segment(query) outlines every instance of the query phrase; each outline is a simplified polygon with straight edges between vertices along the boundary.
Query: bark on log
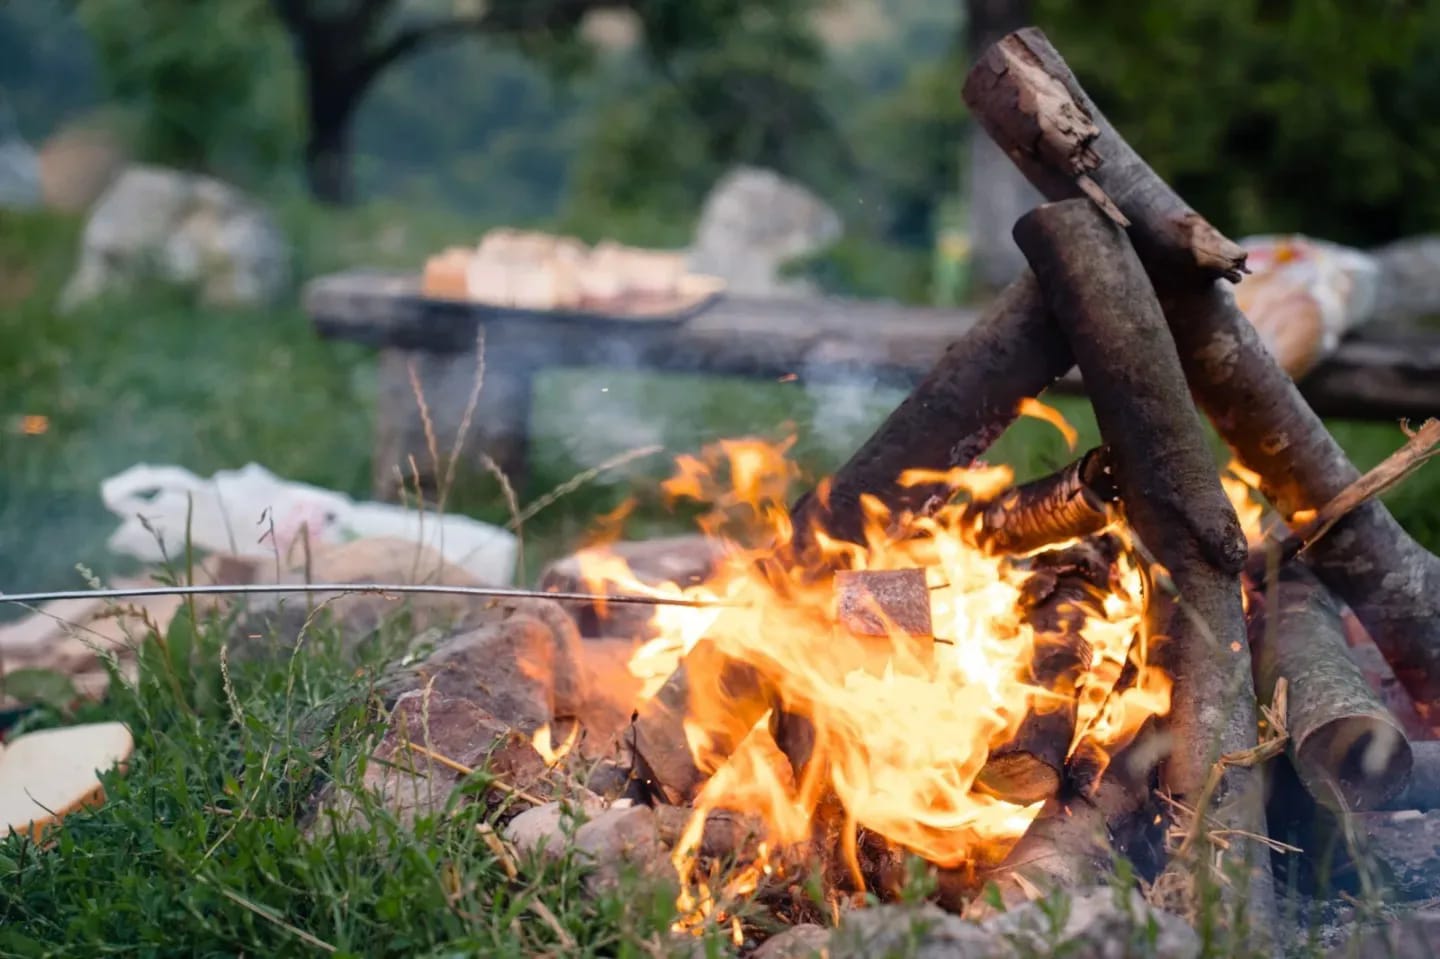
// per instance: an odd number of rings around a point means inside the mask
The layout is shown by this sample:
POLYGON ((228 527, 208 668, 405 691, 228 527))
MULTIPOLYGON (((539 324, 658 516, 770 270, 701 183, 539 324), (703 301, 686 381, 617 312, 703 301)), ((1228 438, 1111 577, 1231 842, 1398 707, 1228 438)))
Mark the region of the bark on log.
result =
POLYGON ((1428 724, 1380 651, 1352 611, 1346 610, 1342 614, 1350 657, 1365 676, 1367 681, 1391 715, 1396 719, 1412 742, 1431 739, 1435 736, 1435 730, 1428 724))
POLYGON ((1099 614, 1103 587, 1108 583, 1109 565, 1093 562, 1084 546, 1037 557, 1037 569, 1025 585, 1028 604, 1024 618, 1036 630, 1035 650, 1030 669, 1029 683, 1054 695, 1034 704, 1012 739, 991 752, 975 783, 980 789, 1012 802, 1026 804, 1056 797, 1064 780, 1067 755, 1076 728, 1076 684, 1091 658, 1091 648, 1079 632, 1087 617, 1099 614))
POLYGON ((1252 605, 1249 634, 1255 657, 1256 684, 1261 703, 1272 700, 1278 679, 1288 680, 1288 754, 1302 783, 1318 803, 1336 810, 1366 810, 1379 807, 1404 789, 1412 764, 1411 747, 1397 721, 1388 712, 1348 654, 1340 612, 1328 590, 1302 566, 1291 564, 1281 569, 1277 582, 1268 585, 1263 598, 1252 605))
POLYGON ((1072 355, 1044 309, 1033 277, 1027 273, 999 295, 980 322, 952 345, 928 375, 847 462, 818 490, 805 494, 792 507, 795 555, 809 560, 815 528, 851 543, 864 543, 864 518, 860 498, 873 496, 895 513, 921 510, 932 497, 950 494, 942 484, 901 485, 900 474, 907 469, 947 470, 972 463, 1017 417, 1020 400, 1038 395, 1073 366, 1072 355))
MULTIPOLYGON (((1218 756, 1257 745, 1255 701, 1238 578, 1246 557, 1246 544, 1234 511, 1222 491, 1199 417, 1188 397, 1179 361, 1159 305, 1138 258, 1122 230, 1087 199, 1041 206, 1017 223, 1016 238, 1036 274, 1054 318, 1066 334, 1088 386, 1101 433, 1113 454, 1117 482, 1128 521, 1143 545, 1166 570, 1176 595, 1163 596, 1153 582, 1147 594, 1146 627, 1157 640, 1157 655, 1175 678, 1169 727, 1174 741, 1163 770, 1167 786, 1180 797, 1197 798, 1218 756)), ((1264 836, 1264 814, 1257 773, 1230 767, 1217 790, 1215 817, 1232 827, 1264 836)), ((1251 873, 1249 897, 1252 918, 1260 929, 1275 915, 1266 850, 1244 839, 1231 846, 1251 873)))
POLYGON ((1040 30, 1026 27, 1004 37, 983 54, 968 75, 962 96, 976 118, 1039 190, 1052 200, 1085 196, 1095 201, 1115 223, 1129 227, 1134 246, 1145 260, 1165 270, 1238 280, 1244 268, 1247 253, 1191 208, 1160 179, 1096 109, 1065 62, 1040 30))
MULTIPOLYGON (((1320 508, 1360 475, 1268 351, 1216 276, 1237 279, 1244 253, 1183 202, 1135 153, 1096 108, 1042 32, 1029 27, 1004 38, 976 64, 966 82, 965 99, 974 114, 1035 185, 1051 199, 1102 194, 1125 221, 1155 283, 1193 394, 1242 463, 1262 477, 1262 491, 1284 517, 1320 508)), ((1325 584, 1355 610, 1410 692, 1420 700, 1440 699, 1440 561, 1409 537, 1380 503, 1371 502, 1353 512, 1313 548, 1309 561, 1325 584)))
POLYGON ((994 499, 975 503, 968 507, 964 528, 972 536, 974 544, 988 552, 1024 555, 1098 533, 1112 521, 1110 507, 1117 499, 1109 453, 1104 447, 1090 451, 1058 472, 1018 486, 994 499))

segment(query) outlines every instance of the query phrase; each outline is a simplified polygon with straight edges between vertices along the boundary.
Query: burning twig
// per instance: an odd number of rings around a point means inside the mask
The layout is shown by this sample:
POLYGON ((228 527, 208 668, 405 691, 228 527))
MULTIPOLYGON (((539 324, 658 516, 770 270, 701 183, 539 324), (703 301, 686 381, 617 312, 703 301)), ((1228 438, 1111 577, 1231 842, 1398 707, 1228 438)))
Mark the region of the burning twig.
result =
POLYGON ((1256 650, 1256 680, 1261 702, 1270 701, 1283 677, 1289 684, 1288 727, 1290 734, 1290 757, 1302 782, 1316 800, 1333 809, 1368 810, 1384 804, 1404 787, 1412 766, 1411 746, 1398 724, 1385 709, 1346 649, 1341 618, 1330 593, 1304 568, 1292 564, 1281 570, 1271 583, 1265 599, 1252 602, 1249 637, 1256 650))
POLYGON ((1111 508, 1118 498, 1109 451, 1102 447, 1090 451, 1058 472, 1019 486, 992 500, 975 503, 967 510, 965 529, 972 534, 976 545, 990 552, 1023 555, 1101 532, 1115 520, 1111 508))

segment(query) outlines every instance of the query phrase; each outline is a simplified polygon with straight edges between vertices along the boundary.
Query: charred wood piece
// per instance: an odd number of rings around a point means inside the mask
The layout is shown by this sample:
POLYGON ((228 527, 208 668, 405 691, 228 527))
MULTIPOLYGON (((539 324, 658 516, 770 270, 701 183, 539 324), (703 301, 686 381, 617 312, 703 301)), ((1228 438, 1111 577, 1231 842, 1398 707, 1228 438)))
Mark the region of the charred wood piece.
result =
POLYGON ((1101 532, 1113 521, 1112 506, 1119 500, 1109 453, 1103 446, 1090 451, 1058 472, 1020 485, 992 500, 972 504, 967 510, 964 528, 977 546, 990 553, 1028 555, 1036 551, 1101 532))

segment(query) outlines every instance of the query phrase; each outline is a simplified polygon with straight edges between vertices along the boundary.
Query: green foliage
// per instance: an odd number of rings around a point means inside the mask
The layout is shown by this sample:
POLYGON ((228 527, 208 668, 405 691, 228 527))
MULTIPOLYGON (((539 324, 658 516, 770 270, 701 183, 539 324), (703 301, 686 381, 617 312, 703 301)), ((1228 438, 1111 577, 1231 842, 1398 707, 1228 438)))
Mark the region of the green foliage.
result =
POLYGON ((91 39, 112 96, 137 110, 142 120, 138 150, 142 159, 239 176, 267 172, 293 153, 299 121, 294 66, 285 37, 263 0, 156 0, 139 4, 123 0, 79 0, 75 10, 91 39))
POLYGON ((1037 0, 1037 17, 1099 105, 1142 155, 1194 205, 1231 234, 1298 229, 1347 243, 1366 244, 1433 229, 1440 220, 1440 125, 1434 121, 1433 105, 1440 97, 1440 5, 1404 0, 1353 3, 1346 0, 1196 0, 1187 3, 1037 0))

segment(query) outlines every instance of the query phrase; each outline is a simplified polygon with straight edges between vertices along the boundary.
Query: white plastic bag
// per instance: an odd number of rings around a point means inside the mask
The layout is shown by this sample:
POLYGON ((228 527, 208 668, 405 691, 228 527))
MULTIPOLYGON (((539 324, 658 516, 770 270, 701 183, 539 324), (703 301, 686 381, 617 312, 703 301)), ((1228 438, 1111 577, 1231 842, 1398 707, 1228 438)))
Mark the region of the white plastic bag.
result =
POLYGON ((305 536, 312 545, 335 544, 368 537, 400 538, 426 545, 485 583, 504 585, 513 581, 517 549, 515 536, 502 529, 462 516, 427 513, 388 504, 352 501, 349 497, 319 487, 288 481, 253 463, 239 470, 219 471, 207 480, 179 467, 138 464, 102 482, 101 495, 106 507, 123 521, 107 542, 112 551, 152 563, 184 556, 188 523, 190 544, 197 550, 254 558, 280 557, 285 563, 300 560, 305 536))

